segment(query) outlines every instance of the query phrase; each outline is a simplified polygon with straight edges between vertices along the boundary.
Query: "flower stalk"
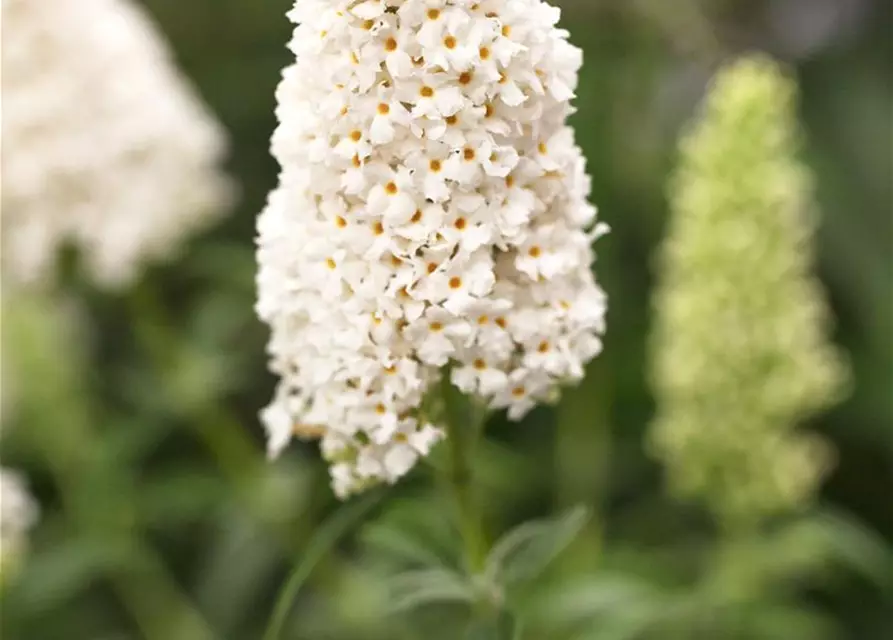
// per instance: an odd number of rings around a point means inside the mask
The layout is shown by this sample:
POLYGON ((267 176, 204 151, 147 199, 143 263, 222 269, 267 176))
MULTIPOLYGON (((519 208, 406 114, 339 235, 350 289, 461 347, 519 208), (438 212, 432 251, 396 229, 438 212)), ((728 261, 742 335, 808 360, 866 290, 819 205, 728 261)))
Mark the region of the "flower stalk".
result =
POLYGON ((464 548, 464 558, 467 571, 473 576, 483 572, 487 551, 487 545, 479 502, 474 490, 473 461, 480 435, 487 416, 486 408, 458 392, 450 383, 449 376, 443 376, 442 393, 445 409, 446 439, 449 457, 446 475, 453 499, 464 548))

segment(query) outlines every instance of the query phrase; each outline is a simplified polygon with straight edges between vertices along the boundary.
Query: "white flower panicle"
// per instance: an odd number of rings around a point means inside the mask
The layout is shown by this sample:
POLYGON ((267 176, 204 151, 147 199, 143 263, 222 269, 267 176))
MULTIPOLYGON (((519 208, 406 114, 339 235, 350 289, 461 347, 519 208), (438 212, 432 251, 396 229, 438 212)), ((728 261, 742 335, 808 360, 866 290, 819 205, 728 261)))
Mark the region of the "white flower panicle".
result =
POLYGON ((0 468, 0 579, 6 577, 10 571, 15 569, 15 565, 25 550, 27 542, 27 533, 37 518, 37 507, 27 490, 24 482, 20 476, 15 472, 0 468))
POLYGON ((182 238, 225 210, 232 188, 218 168, 225 149, 224 134, 175 67, 165 43, 142 10, 130 0, 2 0, 2 72, 2 200, 3 264, 5 276, 24 284, 49 277, 59 246, 70 243, 78 247, 93 279, 107 287, 124 284, 138 273, 141 262, 170 255, 182 238))
POLYGON ((605 230, 587 199, 590 187, 584 159, 566 122, 583 55, 556 26, 560 11, 539 0, 298 0, 289 16, 297 25, 290 45, 297 62, 285 70, 278 91, 278 127, 271 146, 281 165, 280 182, 259 219, 259 314, 271 327, 271 368, 282 377, 275 400, 263 415, 274 454, 297 432, 321 434, 323 454, 331 461, 335 492, 343 496, 379 481, 394 482, 443 435, 420 407, 428 389, 449 369, 453 385, 518 419, 539 401, 548 400, 559 383, 581 379, 584 364, 600 352, 606 302, 591 273, 592 241, 605 230))

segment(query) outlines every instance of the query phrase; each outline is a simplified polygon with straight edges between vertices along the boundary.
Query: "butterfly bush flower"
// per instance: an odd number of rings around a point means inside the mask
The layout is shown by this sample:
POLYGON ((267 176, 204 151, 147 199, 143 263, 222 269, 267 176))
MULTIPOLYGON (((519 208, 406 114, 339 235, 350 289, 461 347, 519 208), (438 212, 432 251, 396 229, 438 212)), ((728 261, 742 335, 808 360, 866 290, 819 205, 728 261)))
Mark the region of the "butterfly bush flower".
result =
POLYGON ((17 473, 0 467, 0 583, 7 578, 10 572, 15 570, 15 566, 20 559, 25 550, 28 531, 36 519, 37 515, 37 508, 27 489, 23 480, 17 473))
POLYGON ((342 496, 379 482, 395 482, 444 435, 423 408, 423 399, 443 374, 465 393, 518 420, 538 402, 551 398, 557 385, 582 378, 584 364, 600 352, 606 302, 592 275, 592 241, 605 230, 587 199, 590 187, 584 159, 566 122, 583 56, 557 25, 560 11, 539 0, 297 0, 289 17, 297 24, 290 46, 297 61, 285 70, 277 94, 279 123, 271 147, 281 166, 280 182, 259 219, 259 314, 271 327, 271 367, 281 378, 274 400, 263 414, 272 454, 282 449, 295 433, 320 435, 323 454, 330 462, 335 492, 342 496))
POLYGON ((170 254, 187 234, 205 225, 224 210, 231 187, 218 168, 225 147, 223 132, 174 65, 166 44, 142 10, 130 0, 2 0, 2 72, 3 117, 2 130, 2 244, 4 275, 18 282, 40 281, 50 275, 59 246, 69 244, 77 246, 93 279, 104 286, 124 285, 138 273, 141 262, 170 254))
POLYGON ((735 63, 718 74, 698 122, 682 143, 681 165, 671 189, 673 215, 660 261, 653 346, 653 382, 658 409, 653 435, 654 449, 669 467, 670 482, 683 495, 702 499, 728 523, 734 524, 794 508, 808 499, 827 465, 829 451, 816 435, 792 432, 792 427, 838 399, 846 371, 840 355, 826 339, 829 316, 818 280, 812 275, 814 217, 811 179, 807 168, 796 159, 799 133, 795 117, 795 85, 768 59, 757 57, 735 63))

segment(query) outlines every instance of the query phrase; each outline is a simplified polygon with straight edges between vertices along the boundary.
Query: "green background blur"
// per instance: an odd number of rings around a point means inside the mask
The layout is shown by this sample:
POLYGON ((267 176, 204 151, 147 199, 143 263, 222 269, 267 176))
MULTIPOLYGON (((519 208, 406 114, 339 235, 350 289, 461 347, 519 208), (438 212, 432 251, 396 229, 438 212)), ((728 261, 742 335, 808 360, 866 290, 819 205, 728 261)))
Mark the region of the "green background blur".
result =
MULTIPOLYGON (((242 187, 241 203, 231 217, 191 243, 178 260, 150 268, 132 292, 101 294, 71 275, 64 295, 74 314, 53 349, 35 338, 32 376, 21 381, 24 407, 4 443, 4 465, 22 470, 41 505, 41 522, 32 533, 29 554, 3 596, 2 637, 9 640, 197 639, 189 616, 202 617, 214 638, 259 639, 282 581, 327 517, 341 507, 331 496, 325 466, 312 445, 295 444, 279 461, 266 463, 257 412, 270 398, 274 383, 265 366, 266 329, 254 317, 253 223, 278 175, 267 144, 274 125, 274 86, 291 57, 285 46, 292 28, 284 16, 291 0, 144 0, 170 40, 180 63, 233 136, 230 168, 242 187)), ((493 420, 477 469, 493 536, 528 518, 547 516, 576 503, 590 504, 598 514, 582 537, 562 556, 556 579, 606 571, 645 578, 672 593, 689 593, 708 566, 717 535, 707 515, 666 496, 659 466, 645 454, 642 442, 653 408, 645 381, 645 342, 649 329, 652 254, 666 220, 665 185, 682 125, 692 116, 716 61, 747 50, 762 49, 793 65, 801 85, 807 161, 816 171, 820 209, 819 269, 838 320, 834 338, 851 356, 855 383, 850 398, 810 426, 832 439, 839 459, 822 492, 824 506, 857 522, 880 549, 893 543, 893 326, 891 251, 893 247, 893 3, 876 0, 565 0, 563 24, 586 53, 574 122, 593 177, 592 199, 614 231, 598 244, 598 278, 611 296, 606 350, 558 409, 538 409, 519 426, 493 420)), ((455 638, 444 612, 406 624, 378 619, 380 592, 370 531, 383 527, 449 539, 430 469, 421 469, 394 489, 315 569, 296 602, 286 637, 306 639, 455 638)), ((649 626, 630 638, 846 638, 876 640, 893 637, 893 600, 888 589, 844 567, 795 579, 778 598, 816 614, 807 620, 773 605, 774 596, 752 595, 763 604, 738 608, 732 621, 682 615, 649 626)), ((788 552, 765 542, 763 562, 784 564, 788 552)), ((602 638, 544 632, 523 638, 602 638)), ((843 554, 865 551, 857 540, 843 554)))

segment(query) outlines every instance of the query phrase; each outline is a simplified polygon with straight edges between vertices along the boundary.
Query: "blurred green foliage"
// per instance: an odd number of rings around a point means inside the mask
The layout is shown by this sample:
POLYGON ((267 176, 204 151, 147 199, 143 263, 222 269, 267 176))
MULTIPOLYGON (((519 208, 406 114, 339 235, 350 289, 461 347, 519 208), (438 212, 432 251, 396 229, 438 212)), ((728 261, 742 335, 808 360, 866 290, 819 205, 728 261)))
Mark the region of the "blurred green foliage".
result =
POLYGON ((233 136, 231 169, 242 184, 242 205, 230 219, 190 244, 177 261, 152 267, 133 290, 117 295, 97 293, 68 268, 61 299, 51 304, 4 295, 4 350, 15 344, 19 405, 4 436, 3 464, 25 471, 43 512, 21 571, 4 589, 0 630, 8 640, 261 638, 291 568, 302 572, 282 637, 305 640, 454 639, 458 637, 597 640, 629 638, 876 639, 891 637, 893 512, 889 498, 893 472, 893 307, 890 303, 893 189, 891 5, 880 0, 825 1, 765 0, 660 1, 566 0, 564 23, 587 54, 574 121, 594 179, 593 197, 614 232, 600 244, 597 271, 611 298, 606 351, 556 409, 539 409, 520 426, 494 419, 475 462, 489 538, 503 551, 490 560, 499 590, 487 595, 518 614, 513 622, 491 615, 488 628, 464 628, 468 598, 482 585, 468 584, 460 570, 456 531, 428 466, 341 527, 331 523, 346 509, 332 498, 324 465, 311 445, 296 445, 278 462, 267 464, 257 414, 274 387, 265 365, 265 331, 254 315, 253 219, 276 180, 277 167, 268 152, 278 71, 289 62, 287 0, 146 0, 181 62, 233 136), (764 49, 794 64, 800 83, 808 162, 818 176, 820 267, 838 322, 834 339, 851 354, 855 391, 845 403, 811 424, 836 446, 838 461, 823 490, 824 510, 770 525, 758 534, 732 539, 720 536, 706 514, 668 498, 660 469, 643 451, 643 436, 654 409, 644 380, 654 248, 664 233, 665 184, 676 157, 676 142, 718 61, 738 51, 764 49), (565 509, 584 504, 591 517, 565 509))

